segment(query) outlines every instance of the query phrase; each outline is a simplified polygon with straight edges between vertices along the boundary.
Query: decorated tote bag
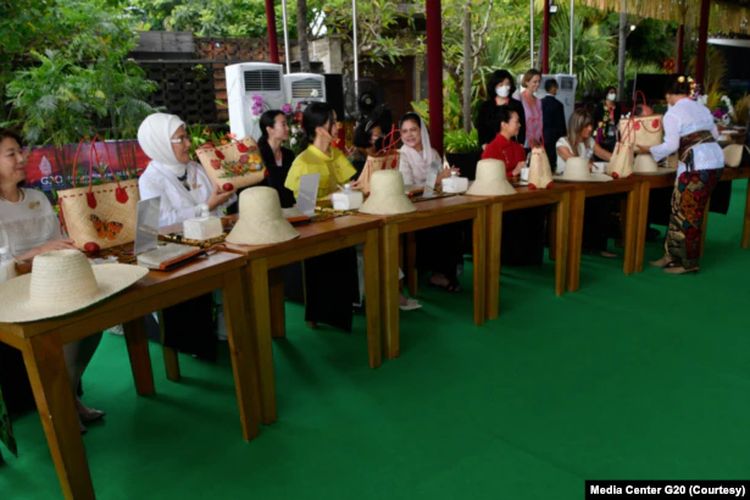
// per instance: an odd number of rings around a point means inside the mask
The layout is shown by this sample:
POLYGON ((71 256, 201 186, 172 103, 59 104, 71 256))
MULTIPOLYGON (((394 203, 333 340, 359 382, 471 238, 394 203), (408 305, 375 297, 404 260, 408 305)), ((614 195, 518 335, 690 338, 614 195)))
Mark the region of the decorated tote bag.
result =
POLYGON ((211 143, 205 144, 196 150, 198 159, 214 185, 226 192, 261 183, 266 175, 258 146, 251 137, 240 140, 236 140, 223 145, 216 146, 211 143))
POLYGON ((365 194, 369 194, 370 190, 370 179, 373 173, 380 170, 391 169, 397 169, 399 165, 400 154, 397 148, 399 143, 398 132, 394 126, 387 135, 381 139, 376 147, 381 146, 375 155, 368 155, 364 166, 357 180, 358 184, 358 189, 361 189, 365 194))
POLYGON ((649 147, 658 145, 662 143, 664 134, 663 125, 663 115, 659 114, 653 114, 645 116, 634 116, 637 107, 639 96, 645 106, 646 102, 645 95, 639 91, 636 94, 630 116, 621 118, 618 124, 618 131, 621 137, 627 136, 631 143, 638 146, 649 147), (632 133, 627 133, 628 129, 632 129, 632 133))
POLYGON ((76 187, 80 154, 84 141, 79 144, 74 159, 72 182, 73 188, 58 191, 58 200, 61 218, 67 233, 78 248, 87 252, 91 252, 133 242, 135 238, 136 226, 137 204, 139 197, 137 179, 121 180, 112 172, 108 163, 101 163, 97 149, 97 138, 93 138, 89 148, 88 186, 76 187), (95 167, 100 174, 100 178, 104 179, 108 170, 114 180, 95 184, 93 175, 95 167))
POLYGON ((629 142, 617 141, 610 160, 607 166, 606 173, 615 179, 628 177, 632 174, 635 160, 633 145, 629 142))
POLYGON ((528 182, 529 189, 545 189, 549 188, 553 181, 551 167, 545 149, 543 145, 539 145, 532 148, 529 161, 528 182))

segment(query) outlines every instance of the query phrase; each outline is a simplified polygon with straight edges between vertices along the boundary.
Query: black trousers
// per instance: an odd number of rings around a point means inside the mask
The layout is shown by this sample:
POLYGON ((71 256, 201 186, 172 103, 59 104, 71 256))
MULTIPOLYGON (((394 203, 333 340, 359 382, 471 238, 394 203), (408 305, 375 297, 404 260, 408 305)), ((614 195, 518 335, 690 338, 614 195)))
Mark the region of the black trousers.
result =
POLYGON ((417 260, 416 264, 418 269, 443 274, 450 282, 455 282, 457 278, 457 269, 463 258, 462 252, 463 246, 463 228, 461 222, 422 230, 416 233, 417 247, 417 260))
POLYGON ((305 286, 305 320, 318 323, 324 323, 351 332, 353 316, 353 303, 358 301, 358 282, 356 249, 351 247, 326 254, 306 260, 304 264, 305 286))

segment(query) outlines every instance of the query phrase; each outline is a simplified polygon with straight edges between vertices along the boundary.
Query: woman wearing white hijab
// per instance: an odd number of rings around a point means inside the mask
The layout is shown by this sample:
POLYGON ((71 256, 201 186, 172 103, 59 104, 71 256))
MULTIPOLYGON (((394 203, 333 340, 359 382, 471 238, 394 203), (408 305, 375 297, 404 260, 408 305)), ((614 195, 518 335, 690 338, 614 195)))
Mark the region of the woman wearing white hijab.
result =
MULTIPOLYGON (((410 112, 402 117, 399 124, 403 145, 400 149, 399 169, 402 175, 405 185, 416 187, 430 186, 434 189, 440 186, 442 179, 450 176, 452 172, 459 172, 457 168, 443 169, 440 155, 431 145, 427 128, 416 113, 410 112)), ((429 281, 430 285, 454 292, 460 289, 457 278, 457 268, 462 259, 462 234, 461 225, 452 224, 417 232, 418 263, 417 267, 429 269, 432 273, 429 281)))
POLYGON ((138 142, 145 153, 152 160, 139 179, 140 196, 143 200, 161 195, 160 214, 160 225, 165 226, 182 222, 187 219, 200 216, 204 211, 216 215, 220 215, 219 211, 236 200, 235 194, 231 191, 225 192, 214 186, 199 164, 189 159, 190 139, 186 131, 185 124, 178 116, 164 113, 155 113, 148 116, 141 124, 138 131, 138 142))
MULTIPOLYGON (((138 131, 138 142, 151 161, 139 179, 140 196, 143 200, 160 196, 160 227, 180 223, 187 219, 200 216, 205 212, 219 216, 221 210, 236 200, 234 192, 223 192, 214 186, 200 164, 191 161, 189 155, 190 139, 186 132, 185 124, 178 116, 164 113, 156 113, 148 116, 141 124, 138 131)), ((208 294, 162 310, 162 316, 165 328, 163 342, 166 347, 193 354, 205 359, 214 360, 217 352, 212 311, 213 305, 212 295, 208 294)), ((218 318, 220 325, 224 319, 218 318)))

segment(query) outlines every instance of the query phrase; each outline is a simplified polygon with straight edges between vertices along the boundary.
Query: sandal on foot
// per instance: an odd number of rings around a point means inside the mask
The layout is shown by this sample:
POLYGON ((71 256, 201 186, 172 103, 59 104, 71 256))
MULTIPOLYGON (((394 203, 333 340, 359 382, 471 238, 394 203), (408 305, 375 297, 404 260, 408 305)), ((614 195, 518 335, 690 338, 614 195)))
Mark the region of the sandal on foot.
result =
POLYGON ((447 282, 443 283, 438 283, 431 281, 428 282, 429 286, 433 288, 437 288, 442 289, 451 293, 455 293, 461 291, 460 284, 456 281, 452 281, 448 280, 447 282))
POLYGON ((671 257, 672 256, 666 255, 665 255, 659 259, 652 261, 649 262, 649 265, 653 267, 664 268, 673 263, 674 262, 671 257))
POLYGON ((664 272, 670 274, 679 275, 698 271, 699 267, 686 268, 680 264, 673 262, 671 262, 663 268, 664 272))

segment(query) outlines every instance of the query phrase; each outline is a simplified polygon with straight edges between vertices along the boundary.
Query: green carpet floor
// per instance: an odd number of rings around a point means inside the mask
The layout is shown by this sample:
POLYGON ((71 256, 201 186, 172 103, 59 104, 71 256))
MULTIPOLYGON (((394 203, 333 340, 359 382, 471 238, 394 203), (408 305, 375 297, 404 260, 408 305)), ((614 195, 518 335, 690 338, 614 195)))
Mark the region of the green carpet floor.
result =
MULTIPOLYGON (((123 338, 107 334, 85 378, 86 402, 109 411, 105 423, 91 428, 84 439, 96 491, 100 499, 258 498, 263 499, 439 498, 581 499, 584 479, 631 479, 748 478, 750 474, 750 379, 748 310, 750 306, 750 252, 739 248, 745 181, 735 183, 730 215, 711 214, 705 257, 698 275, 670 276, 651 268, 633 276, 623 276, 620 261, 583 256, 580 292, 554 297, 552 263, 539 268, 504 268, 502 277, 500 318, 479 328, 473 325, 469 272, 463 276, 464 293, 453 295, 431 289, 422 290, 423 310, 401 314, 401 357, 375 370, 368 369, 363 317, 357 316, 353 335, 328 329, 306 330, 300 306, 287 305, 288 339, 274 342, 279 419, 250 444, 242 441, 227 353, 216 366, 182 356, 183 383, 166 381, 159 346, 150 346, 158 394, 152 398, 136 397, 123 338)), ((0 468, 0 499, 50 499, 62 496, 37 414, 33 413, 14 420, 21 455, 0 468)), ((653 243, 647 247, 646 259, 660 257, 660 245, 653 243)))

